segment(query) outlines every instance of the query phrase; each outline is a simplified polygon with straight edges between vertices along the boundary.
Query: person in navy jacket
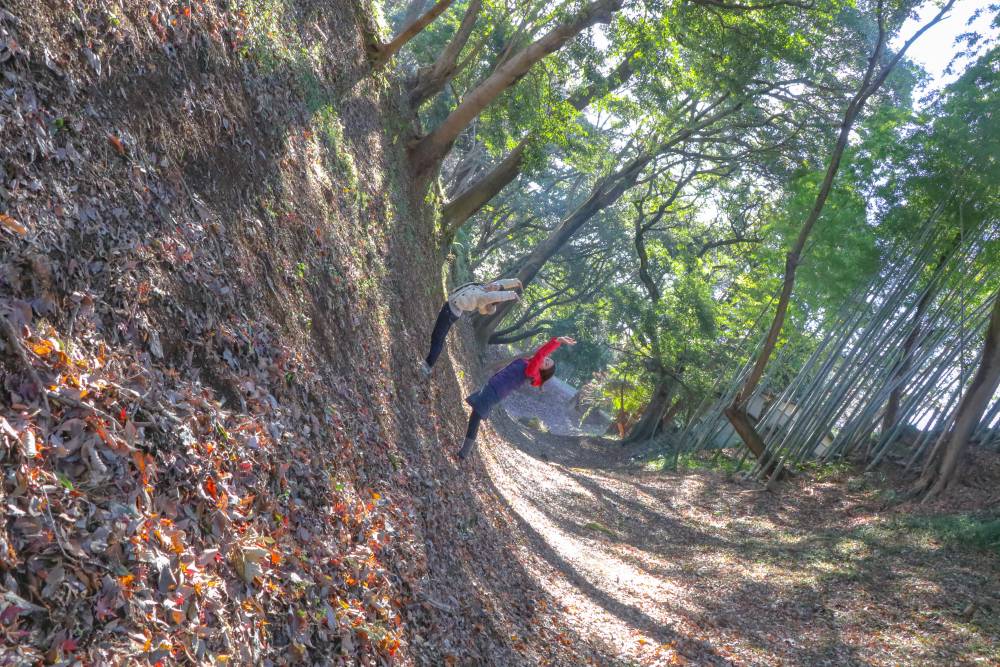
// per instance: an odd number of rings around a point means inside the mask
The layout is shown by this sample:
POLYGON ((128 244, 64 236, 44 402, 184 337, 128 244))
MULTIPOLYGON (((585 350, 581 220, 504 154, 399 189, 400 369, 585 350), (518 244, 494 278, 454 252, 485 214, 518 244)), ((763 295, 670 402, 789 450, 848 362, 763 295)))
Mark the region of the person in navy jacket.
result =
POLYGON ((541 347, 529 358, 517 358, 492 376, 480 390, 467 397, 466 402, 473 408, 463 446, 457 456, 463 460, 468 457, 474 448, 480 422, 488 417, 493 408, 514 391, 521 387, 526 381, 531 380, 532 386, 539 387, 555 374, 555 362, 548 356, 562 344, 575 345, 575 339, 564 336, 552 339, 541 347))

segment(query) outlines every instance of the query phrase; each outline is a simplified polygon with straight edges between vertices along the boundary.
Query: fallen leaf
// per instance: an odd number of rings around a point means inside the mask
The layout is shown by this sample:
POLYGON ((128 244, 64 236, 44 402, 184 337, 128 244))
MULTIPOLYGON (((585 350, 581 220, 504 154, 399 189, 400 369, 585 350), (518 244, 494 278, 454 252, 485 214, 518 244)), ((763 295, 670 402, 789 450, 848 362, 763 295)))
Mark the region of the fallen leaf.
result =
POLYGON ((108 137, 109 143, 111 144, 118 154, 124 156, 125 154, 125 146, 120 138, 114 135, 109 134, 108 137))
POLYGON ((0 225, 11 231, 20 235, 26 235, 28 231, 26 227, 25 227, 12 217, 6 214, 0 214, 0 225))

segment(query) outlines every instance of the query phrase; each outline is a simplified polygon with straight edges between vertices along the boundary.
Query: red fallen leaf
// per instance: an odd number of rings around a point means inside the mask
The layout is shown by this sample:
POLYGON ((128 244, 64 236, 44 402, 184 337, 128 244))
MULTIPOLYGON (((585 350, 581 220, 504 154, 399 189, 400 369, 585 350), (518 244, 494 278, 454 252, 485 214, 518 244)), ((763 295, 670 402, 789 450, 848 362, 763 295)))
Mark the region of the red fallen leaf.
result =
POLYGON ((207 493, 214 499, 218 499, 218 492, 216 484, 212 477, 208 477, 204 483, 204 488, 207 493))
POLYGON ((119 155, 125 155, 125 147, 121 139, 114 135, 110 134, 109 133, 108 138, 109 142, 113 147, 119 155))
POLYGON ((124 424, 127 420, 127 413, 124 407, 123 406, 120 410, 119 415, 119 420, 124 424))
POLYGON ((68 653, 73 652, 78 648, 78 642, 74 639, 67 639, 62 642, 61 648, 64 653, 68 653))
POLYGON ((250 472, 253 468, 253 464, 250 462, 241 462, 240 467, 241 471, 246 472, 250 472))

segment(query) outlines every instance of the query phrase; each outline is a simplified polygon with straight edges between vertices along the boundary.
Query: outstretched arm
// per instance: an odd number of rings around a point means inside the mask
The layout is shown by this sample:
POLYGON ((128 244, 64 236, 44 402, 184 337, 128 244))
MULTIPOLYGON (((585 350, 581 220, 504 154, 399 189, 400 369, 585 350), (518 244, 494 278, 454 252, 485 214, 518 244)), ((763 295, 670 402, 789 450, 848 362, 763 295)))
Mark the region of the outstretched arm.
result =
POLYGON ((529 361, 525 371, 525 376, 531 379, 533 386, 541 386, 540 369, 544 359, 560 346, 561 342, 558 338, 553 338, 538 349, 529 361))
POLYGON ((491 282, 486 286, 486 290, 489 291, 506 290, 521 289, 522 285, 521 281, 515 278, 511 278, 509 279, 501 279, 491 282))
POLYGON ((505 301, 514 301, 520 299, 517 293, 513 291, 490 291, 492 292, 487 292, 483 299, 486 304, 493 304, 505 301))
POLYGON ((484 293, 479 302, 478 311, 484 315, 489 315, 496 312, 496 304, 500 302, 509 301, 515 301, 519 299, 518 293, 511 291, 489 291, 484 293))

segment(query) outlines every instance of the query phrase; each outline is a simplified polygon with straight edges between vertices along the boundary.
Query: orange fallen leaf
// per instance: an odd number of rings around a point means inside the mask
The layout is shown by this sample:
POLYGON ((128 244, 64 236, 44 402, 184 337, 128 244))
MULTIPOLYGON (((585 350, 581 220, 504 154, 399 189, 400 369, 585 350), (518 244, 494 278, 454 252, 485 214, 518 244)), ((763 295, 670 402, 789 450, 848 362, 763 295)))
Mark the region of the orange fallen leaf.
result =
POLYGON ((143 482, 146 483, 148 479, 146 471, 146 464, 145 455, 139 451, 133 451, 132 456, 137 468, 139 471, 143 482))
POLYGON ((0 225, 2 225, 9 230, 23 236, 27 234, 27 228, 25 227, 12 217, 6 214, 0 214, 0 225))
POLYGON ((36 355, 43 357, 46 356, 52 352, 54 348, 51 343, 47 340, 43 340, 38 343, 32 343, 32 349, 36 355))
POLYGON ((108 134, 108 140, 119 155, 125 155, 125 147, 121 139, 114 135, 108 134))

